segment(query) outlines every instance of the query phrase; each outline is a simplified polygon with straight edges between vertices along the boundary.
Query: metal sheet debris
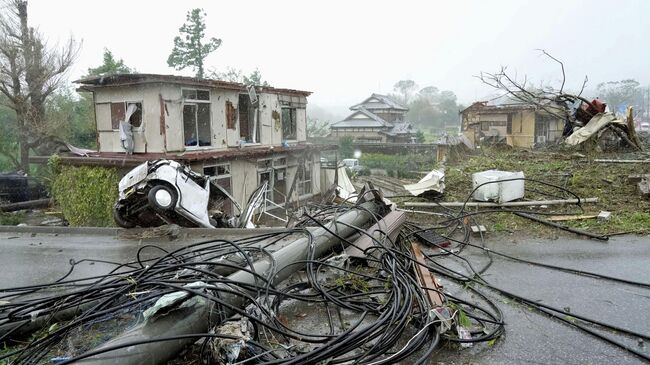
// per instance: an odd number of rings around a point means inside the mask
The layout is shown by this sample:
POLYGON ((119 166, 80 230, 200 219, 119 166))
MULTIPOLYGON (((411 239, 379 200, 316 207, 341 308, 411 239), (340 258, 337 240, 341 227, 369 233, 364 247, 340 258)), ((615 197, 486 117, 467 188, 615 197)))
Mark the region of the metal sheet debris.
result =
POLYGON ((410 192, 414 196, 419 196, 425 194, 429 192, 434 192, 440 195, 444 193, 445 185, 444 180, 445 174, 444 169, 436 170, 435 169, 431 171, 424 177, 416 183, 412 184, 404 185, 404 188, 410 192))

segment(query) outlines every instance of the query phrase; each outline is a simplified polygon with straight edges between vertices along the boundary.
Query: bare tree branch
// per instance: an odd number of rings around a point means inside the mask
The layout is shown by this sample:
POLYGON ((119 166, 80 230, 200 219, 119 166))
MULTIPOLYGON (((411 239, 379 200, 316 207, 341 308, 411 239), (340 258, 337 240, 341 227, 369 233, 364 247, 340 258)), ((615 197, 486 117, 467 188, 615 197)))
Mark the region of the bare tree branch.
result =
POLYGON ((560 86, 559 93, 561 94, 563 93, 563 89, 566 81, 566 77, 565 70, 563 62, 562 62, 548 53, 543 49, 539 49, 537 50, 542 52, 542 53, 556 62, 560 64, 563 78, 562 81, 561 88, 560 86))

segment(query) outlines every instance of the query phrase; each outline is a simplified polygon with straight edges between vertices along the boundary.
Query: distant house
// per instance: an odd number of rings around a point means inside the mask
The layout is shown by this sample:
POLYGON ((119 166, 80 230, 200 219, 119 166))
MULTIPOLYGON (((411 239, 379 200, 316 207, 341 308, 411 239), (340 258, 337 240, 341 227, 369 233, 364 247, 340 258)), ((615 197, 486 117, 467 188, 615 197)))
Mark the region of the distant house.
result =
POLYGON ((561 139, 564 126, 564 121, 554 115, 532 105, 518 104, 510 104, 490 105, 486 102, 476 102, 460 112, 462 117, 462 133, 475 145, 502 143, 512 146, 530 148, 537 144, 551 143, 561 139))
POLYGON ((385 95, 376 94, 372 94, 369 98, 358 104, 351 107, 352 113, 343 120, 335 123, 330 126, 331 132, 330 136, 337 139, 346 136, 352 136, 356 142, 373 142, 377 143, 386 142, 394 142, 398 143, 411 142, 416 133, 411 125, 405 118, 408 109, 385 95))
POLYGON ((320 193, 320 151, 333 146, 316 146, 306 142, 306 115, 307 97, 312 93, 305 91, 258 86, 252 87, 237 83, 170 75, 142 74, 116 74, 112 75, 91 77, 76 81, 81 91, 91 92, 93 96, 96 122, 98 151, 84 156, 63 156, 61 162, 74 165, 104 165, 121 167, 123 172, 142 162, 157 159, 172 159, 188 165, 195 171, 211 176, 243 206, 250 195, 264 180, 269 182, 268 198, 279 205, 320 193), (125 141, 123 130, 126 126, 132 132, 125 141))

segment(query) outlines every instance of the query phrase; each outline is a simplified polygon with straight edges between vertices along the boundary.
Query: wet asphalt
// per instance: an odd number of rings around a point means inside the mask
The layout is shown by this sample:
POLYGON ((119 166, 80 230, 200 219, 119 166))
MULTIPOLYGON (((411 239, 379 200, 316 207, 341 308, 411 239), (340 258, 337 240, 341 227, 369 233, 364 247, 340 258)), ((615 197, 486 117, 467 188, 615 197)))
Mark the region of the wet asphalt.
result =
MULTIPOLYGON (((461 349, 454 345, 446 344, 431 358, 430 364, 642 364, 646 362, 634 355, 486 289, 484 293, 496 303, 503 312, 506 329, 505 335, 491 345, 481 344, 461 349)), ((595 318, 608 323, 650 336, 650 289, 566 273, 529 265, 493 256, 493 262, 483 276, 491 284, 514 293, 560 308, 568 308, 570 312, 595 318)), ((146 240, 128 239, 113 235, 95 235, 0 232, 0 288, 12 287, 53 281, 69 272, 71 260, 92 259, 76 265, 72 277, 77 278, 105 273, 114 266, 97 260, 117 262, 133 261, 140 246, 153 243, 169 250, 206 238, 200 237, 171 241, 165 237, 146 240)), ((488 237, 485 246, 516 257, 638 281, 650 283, 650 237, 632 236, 615 237, 606 242, 567 237, 556 239, 533 239, 515 240, 507 236, 488 237)), ((602 334, 622 342, 650 356, 650 343, 600 329, 602 334)), ((478 249, 468 249, 462 252, 478 269, 488 263, 488 257, 478 249)), ((445 263, 460 270, 468 270, 464 265, 452 259, 445 263)), ((447 290, 459 294, 460 288, 442 279, 447 290)), ((242 235, 222 236, 218 238, 235 239, 242 235)), ((144 256, 158 254, 158 252, 145 252, 144 256)))

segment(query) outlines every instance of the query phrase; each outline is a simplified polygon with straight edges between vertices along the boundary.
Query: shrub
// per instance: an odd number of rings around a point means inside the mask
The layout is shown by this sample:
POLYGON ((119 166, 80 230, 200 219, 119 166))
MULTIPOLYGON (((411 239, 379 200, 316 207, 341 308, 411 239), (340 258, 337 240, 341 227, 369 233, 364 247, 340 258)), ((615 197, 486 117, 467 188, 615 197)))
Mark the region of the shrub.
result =
POLYGON ((354 148, 353 144, 354 140, 353 137, 349 136, 343 136, 339 141, 339 151, 341 154, 342 158, 352 158, 354 153, 354 148))
POLYGON ((65 218, 73 226, 113 226, 112 208, 117 198, 119 177, 116 170, 112 168, 84 166, 80 167, 66 166, 58 166, 58 164, 52 164, 53 175, 52 196, 60 207, 65 218))
POLYGON ((387 171, 388 176, 392 177, 407 178, 416 178, 420 175, 415 171, 427 172, 436 167, 436 158, 434 154, 412 154, 394 155, 375 153, 365 153, 361 155, 360 164, 365 167, 371 169, 383 169, 387 171))

